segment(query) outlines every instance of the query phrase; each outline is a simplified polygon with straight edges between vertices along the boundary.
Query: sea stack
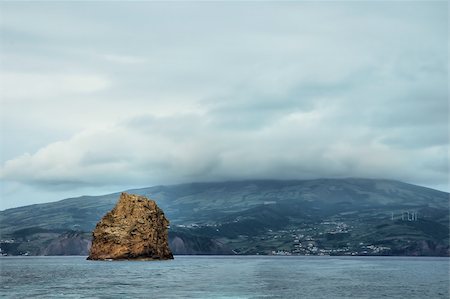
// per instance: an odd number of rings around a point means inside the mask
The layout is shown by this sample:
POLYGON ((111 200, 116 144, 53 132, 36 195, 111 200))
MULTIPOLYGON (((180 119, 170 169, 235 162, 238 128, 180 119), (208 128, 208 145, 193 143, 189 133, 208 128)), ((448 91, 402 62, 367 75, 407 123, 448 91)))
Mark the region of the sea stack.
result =
POLYGON ((162 210, 156 205, 155 201, 147 199, 146 197, 132 194, 122 193, 118 202, 115 207, 102 218, 97 224, 93 234, 92 246, 87 260, 161 260, 174 259, 168 244, 168 230, 169 222, 166 218, 162 210))

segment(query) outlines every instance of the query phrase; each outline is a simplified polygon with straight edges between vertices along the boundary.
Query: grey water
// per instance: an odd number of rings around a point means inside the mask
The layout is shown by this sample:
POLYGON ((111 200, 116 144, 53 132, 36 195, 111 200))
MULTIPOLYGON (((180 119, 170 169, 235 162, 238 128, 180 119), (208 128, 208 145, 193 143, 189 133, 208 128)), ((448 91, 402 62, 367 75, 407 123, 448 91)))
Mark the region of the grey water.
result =
POLYGON ((399 257, 314 257, 250 256, 176 256, 174 260, 153 262, 137 261, 119 261, 111 262, 89 261, 82 257, 0 257, 0 270, 1 276, 0 295, 4 298, 284 298, 449 298, 449 258, 399 257))

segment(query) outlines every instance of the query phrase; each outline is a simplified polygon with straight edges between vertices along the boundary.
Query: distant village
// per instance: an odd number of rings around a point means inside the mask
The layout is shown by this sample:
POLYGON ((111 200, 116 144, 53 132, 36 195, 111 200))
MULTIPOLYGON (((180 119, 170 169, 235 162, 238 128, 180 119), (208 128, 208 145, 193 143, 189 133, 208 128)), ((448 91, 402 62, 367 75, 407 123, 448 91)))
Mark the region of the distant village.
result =
POLYGON ((354 256, 365 255, 379 255, 388 254, 391 249, 390 247, 368 244, 360 242, 355 246, 354 244, 348 243, 344 246, 337 248, 332 248, 322 247, 323 240, 326 235, 335 235, 337 239, 345 239, 351 231, 352 227, 345 223, 341 222, 326 222, 321 223, 322 226, 329 227, 329 229, 324 232, 316 232, 318 228, 312 228, 299 230, 303 233, 299 234, 297 230, 283 231, 279 231, 271 236, 274 238, 283 238, 283 235, 289 234, 289 235, 292 240, 292 250, 274 250, 269 253, 272 255, 297 255, 306 256, 315 255, 319 256, 338 255, 350 255, 354 256))
MULTIPOLYGON (((382 244, 374 244, 370 242, 365 242, 357 241, 351 238, 351 233, 354 228, 351 224, 337 220, 331 220, 313 224, 303 224, 302 227, 285 230, 279 230, 275 231, 270 229, 256 238, 259 244, 261 242, 266 245, 263 250, 248 253, 243 253, 238 250, 233 250, 237 254, 285 255, 283 256, 293 255, 306 256, 315 255, 319 256, 336 255, 348 255, 352 256, 373 255, 390 255, 392 248, 382 244), (272 249, 268 249, 271 243, 277 244, 272 249)), ((414 211, 402 211, 398 212, 393 212, 384 219, 394 221, 418 221, 419 217, 418 212, 414 211)), ((174 225, 178 228, 191 229, 198 229, 204 227, 212 227, 216 230, 219 231, 222 224, 202 224, 192 223, 184 225, 174 225)), ((237 218, 232 222, 238 222, 241 220, 237 218)))

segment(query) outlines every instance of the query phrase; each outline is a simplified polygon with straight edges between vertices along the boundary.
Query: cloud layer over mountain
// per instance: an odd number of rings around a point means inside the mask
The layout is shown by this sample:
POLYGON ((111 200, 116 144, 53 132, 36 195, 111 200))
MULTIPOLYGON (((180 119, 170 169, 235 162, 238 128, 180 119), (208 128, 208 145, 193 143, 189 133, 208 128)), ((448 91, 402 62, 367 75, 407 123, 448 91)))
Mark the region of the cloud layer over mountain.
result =
POLYGON ((0 93, 1 99, 1 180, 2 208, 56 199, 88 192, 106 192, 124 188, 183 182, 257 178, 376 177, 395 179, 448 190, 448 10, 445 2, 389 3, 384 2, 296 3, 263 3, 245 2, 223 3, 71 3, 1 3, 0 33, 1 49, 0 93))

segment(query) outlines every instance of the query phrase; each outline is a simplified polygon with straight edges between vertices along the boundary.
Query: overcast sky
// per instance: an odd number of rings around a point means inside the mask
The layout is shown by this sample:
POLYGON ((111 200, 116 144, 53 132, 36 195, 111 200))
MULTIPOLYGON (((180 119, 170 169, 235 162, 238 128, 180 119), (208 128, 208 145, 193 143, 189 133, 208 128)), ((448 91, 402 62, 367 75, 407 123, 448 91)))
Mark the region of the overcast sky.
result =
POLYGON ((109 2, 23 3, 0 2, 1 194, 1 209, 89 194, 102 194, 131 188, 184 182, 250 179, 257 178, 294 179, 357 177, 394 179, 448 191, 448 11, 447 2, 419 2, 219 2, 211 3, 109 2))

